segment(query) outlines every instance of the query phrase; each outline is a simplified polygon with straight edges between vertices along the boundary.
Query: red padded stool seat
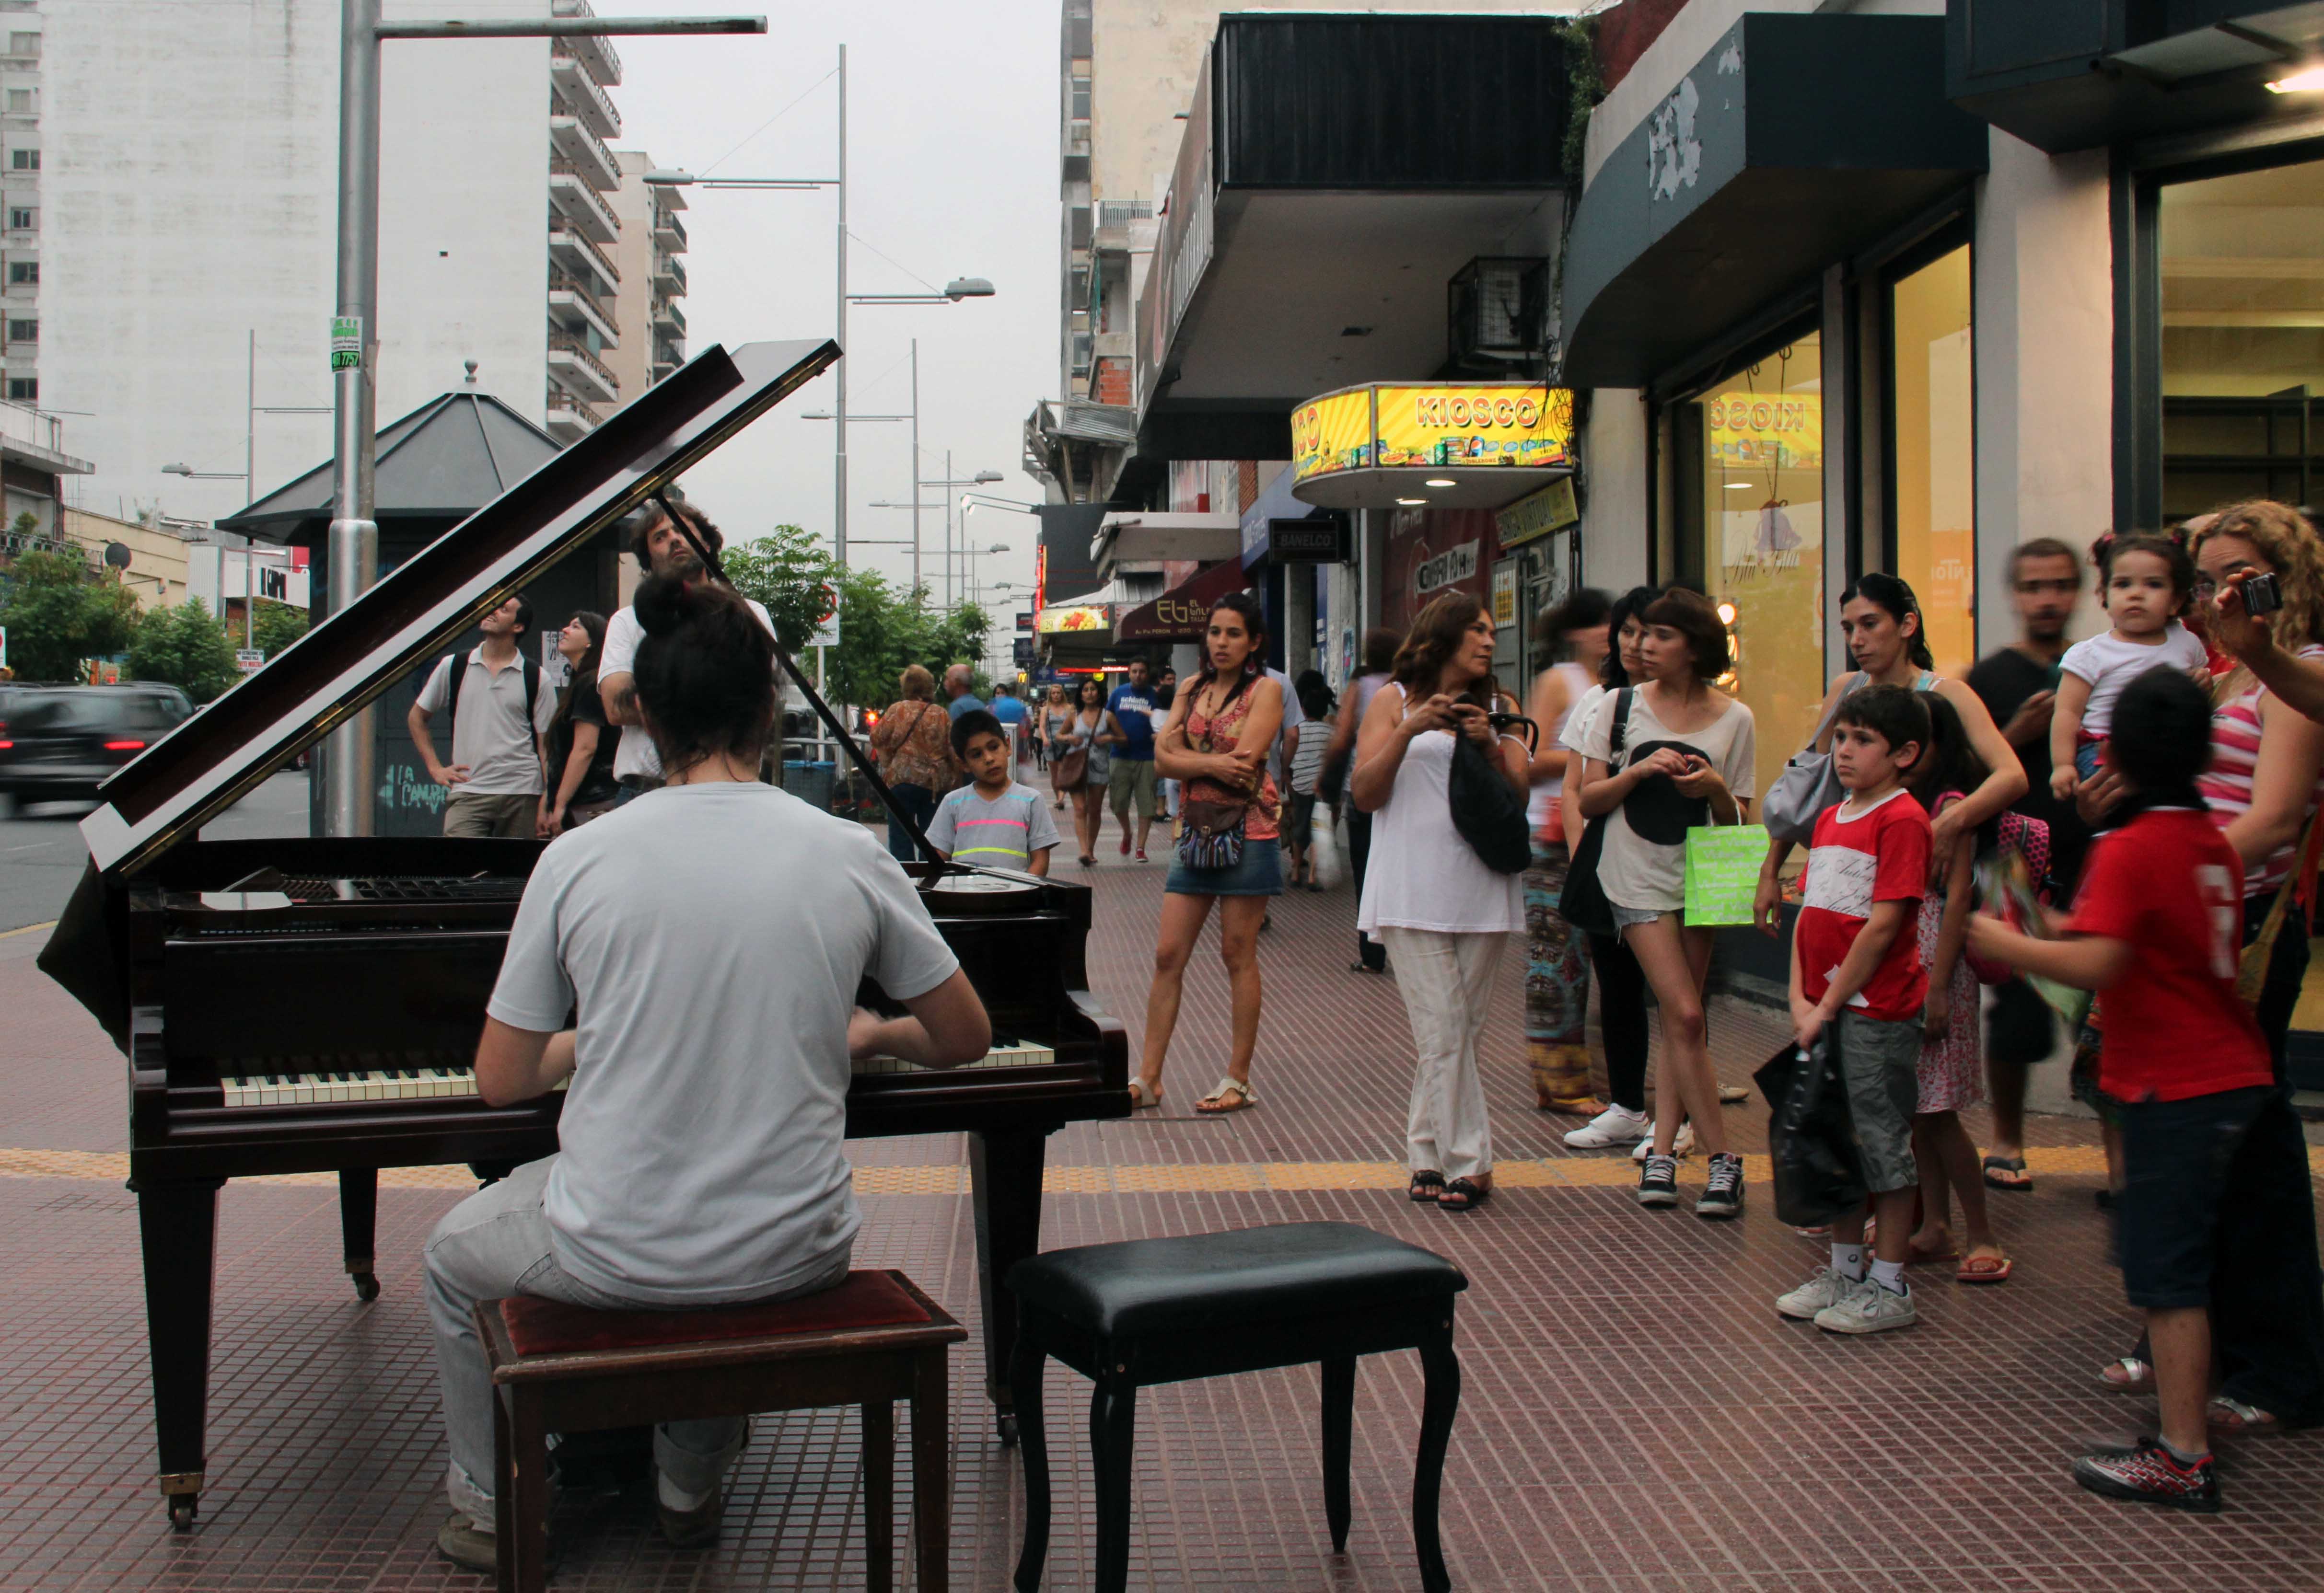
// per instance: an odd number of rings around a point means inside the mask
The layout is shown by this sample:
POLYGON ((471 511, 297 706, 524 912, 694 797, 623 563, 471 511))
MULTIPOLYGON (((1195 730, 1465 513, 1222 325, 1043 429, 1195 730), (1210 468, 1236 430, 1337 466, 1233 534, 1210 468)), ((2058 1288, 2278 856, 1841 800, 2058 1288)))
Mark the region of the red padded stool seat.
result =
POLYGON ((691 1311, 605 1312, 525 1295, 480 1302, 474 1312, 495 1387, 495 1492, 501 1593, 540 1593, 545 1587, 548 1515, 547 1434, 848 1404, 862 1405, 868 1586, 881 1592, 893 1587, 893 1401, 911 1401, 915 1557, 919 1588, 944 1593, 947 1577, 950 1490, 946 1353, 966 1331, 899 1271, 854 1271, 837 1287, 797 1299, 691 1311))

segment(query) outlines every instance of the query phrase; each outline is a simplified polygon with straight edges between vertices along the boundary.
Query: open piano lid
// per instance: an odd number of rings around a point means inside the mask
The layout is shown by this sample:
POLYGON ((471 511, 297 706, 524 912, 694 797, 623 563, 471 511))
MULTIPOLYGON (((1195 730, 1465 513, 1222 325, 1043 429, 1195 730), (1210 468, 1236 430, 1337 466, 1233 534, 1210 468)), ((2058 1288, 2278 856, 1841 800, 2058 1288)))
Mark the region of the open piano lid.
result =
POLYGON ((836 360, 842 352, 834 342, 810 340, 710 347, 512 488, 433 542, 106 781, 97 808, 80 824, 96 867, 112 875, 133 872, 219 814, 285 763, 368 704, 544 568, 646 501, 836 360))

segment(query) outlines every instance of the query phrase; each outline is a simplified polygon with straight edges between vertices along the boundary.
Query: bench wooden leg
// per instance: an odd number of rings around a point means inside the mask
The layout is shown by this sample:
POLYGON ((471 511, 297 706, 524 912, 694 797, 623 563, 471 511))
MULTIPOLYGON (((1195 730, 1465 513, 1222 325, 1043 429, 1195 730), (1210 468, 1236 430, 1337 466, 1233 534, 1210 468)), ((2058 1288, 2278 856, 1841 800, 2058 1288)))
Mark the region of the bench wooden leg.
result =
POLYGON ((1100 1593, 1120 1593, 1126 1586, 1130 1530, 1130 1507, 1133 1459, 1136 1385, 1125 1379, 1101 1378, 1093 1395, 1091 1414, 1093 1454, 1096 1502, 1096 1573, 1093 1584, 1100 1593))
POLYGON ((545 1426, 536 1402, 522 1389, 512 1389, 508 1415, 509 1443, 507 1474, 496 1478, 496 1519, 510 1523, 498 1535, 497 1553, 502 1593, 546 1593, 549 1499, 545 1426))
POLYGON ((368 1302, 376 1298, 379 1288, 374 1271, 374 1253, 378 1173, 374 1168, 347 1168, 339 1172, 344 1265, 360 1301, 368 1302))
POLYGON ((1010 1382, 1019 1429, 1026 1486, 1025 1537, 1014 1584, 1020 1593, 1034 1593, 1038 1586, 1047 1548, 1051 1522, 1051 1496, 1043 1405, 1043 1371, 1047 1357, 1030 1334, 1017 1339, 1010 1364, 1010 1382))
POLYGON ((913 1514, 918 1582, 921 1593, 948 1593, 950 1508, 952 1484, 949 1462, 948 1360, 944 1348, 938 1345, 918 1356, 912 1410, 913 1514))
POLYGON ((1442 1471, 1459 1402, 1461 1376, 1448 1321, 1440 1336, 1418 1347, 1424 1367, 1424 1406, 1413 1492, 1413 1524, 1425 1593, 1448 1593, 1451 1584, 1442 1553, 1439 1532, 1439 1502, 1442 1471))
POLYGON ((1351 1517, 1350 1483, 1353 1395, 1356 1364, 1352 1357, 1330 1358, 1322 1362, 1322 1443, 1325 1511, 1335 1553, 1344 1552, 1351 1517))
POLYGON ((864 1478, 867 1569, 867 1588, 871 1593, 890 1593, 894 1579, 893 1496, 894 1451, 892 1404, 883 1400, 866 1404, 862 1408, 862 1461, 864 1478))

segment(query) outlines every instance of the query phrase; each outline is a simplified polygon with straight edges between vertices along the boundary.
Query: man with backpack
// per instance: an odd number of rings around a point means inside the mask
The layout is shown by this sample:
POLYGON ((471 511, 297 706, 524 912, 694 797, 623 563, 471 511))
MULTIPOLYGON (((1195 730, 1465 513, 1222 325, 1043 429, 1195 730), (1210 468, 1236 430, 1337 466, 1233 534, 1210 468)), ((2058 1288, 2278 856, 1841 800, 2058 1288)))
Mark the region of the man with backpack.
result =
POLYGON ((432 671, 408 714, 407 726, 429 778, 449 790, 441 833, 450 838, 532 838, 546 790, 544 735, 555 714, 555 692, 544 688, 539 663, 522 653, 522 643, 532 632, 533 611, 521 594, 508 598, 479 622, 483 641, 473 650, 446 656, 432 671), (429 724, 438 712, 450 720, 450 764, 439 762, 429 724))

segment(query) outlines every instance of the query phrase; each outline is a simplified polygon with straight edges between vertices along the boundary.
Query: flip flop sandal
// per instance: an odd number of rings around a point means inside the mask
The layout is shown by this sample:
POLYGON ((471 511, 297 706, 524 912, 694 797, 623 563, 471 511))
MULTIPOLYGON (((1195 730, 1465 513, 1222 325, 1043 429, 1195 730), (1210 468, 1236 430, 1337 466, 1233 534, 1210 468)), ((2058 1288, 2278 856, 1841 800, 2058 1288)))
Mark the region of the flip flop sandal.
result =
POLYGON ((1440 1210, 1455 1212, 1463 1212, 1474 1210, 1489 1199, 1492 1186, 1489 1181, 1481 1183, 1467 1178, 1455 1178, 1445 1184, 1436 1202, 1440 1210))
POLYGON ((2027 1173, 2025 1160, 2022 1155, 2006 1157, 1987 1155, 1982 1158, 1981 1165, 1984 1183, 1990 1187, 2021 1192, 2030 1192, 2034 1187, 2032 1176, 2027 1173), (1996 1177, 1997 1173, 2006 1174, 2015 1174, 2015 1177, 1996 1177))
POLYGON ((1956 1273, 1956 1282, 1966 1285, 1997 1285, 2007 1282, 2014 1269, 2014 1262, 2007 1257, 1971 1257, 1962 1262, 1956 1273))
POLYGON ((1408 1198, 1415 1203, 1437 1203, 1439 1193, 1445 1186, 1442 1174, 1434 1170, 1418 1170, 1410 1174, 1408 1198))
POLYGON ((1749 1091, 1741 1087, 1723 1084, 1718 1087, 1718 1098, 1722 1105, 1735 1105, 1748 1101, 1751 1096, 1749 1091))
POLYGON ((1249 1084, 1224 1076, 1210 1095, 1197 1101, 1195 1110, 1204 1115, 1223 1115, 1250 1109, 1259 1104, 1249 1084))
POLYGON ((2217 1395, 2209 1400, 2206 1409, 2207 1424, 2211 1428, 2232 1434, 2268 1433, 2282 1430, 2282 1420, 2273 1413, 2223 1395, 2217 1395))
POLYGON ((2150 1363, 2136 1357, 2125 1356, 2109 1362, 2099 1371, 2098 1379, 2103 1386, 2113 1391, 2126 1393, 2144 1393, 2151 1391, 2154 1386, 2153 1369, 2150 1363))
POLYGON ((1157 1092, 1148 1091, 1141 1080, 1132 1078, 1128 1087, 1132 1098, 1134 1111, 1157 1108, 1161 1104, 1161 1099, 1157 1092))

